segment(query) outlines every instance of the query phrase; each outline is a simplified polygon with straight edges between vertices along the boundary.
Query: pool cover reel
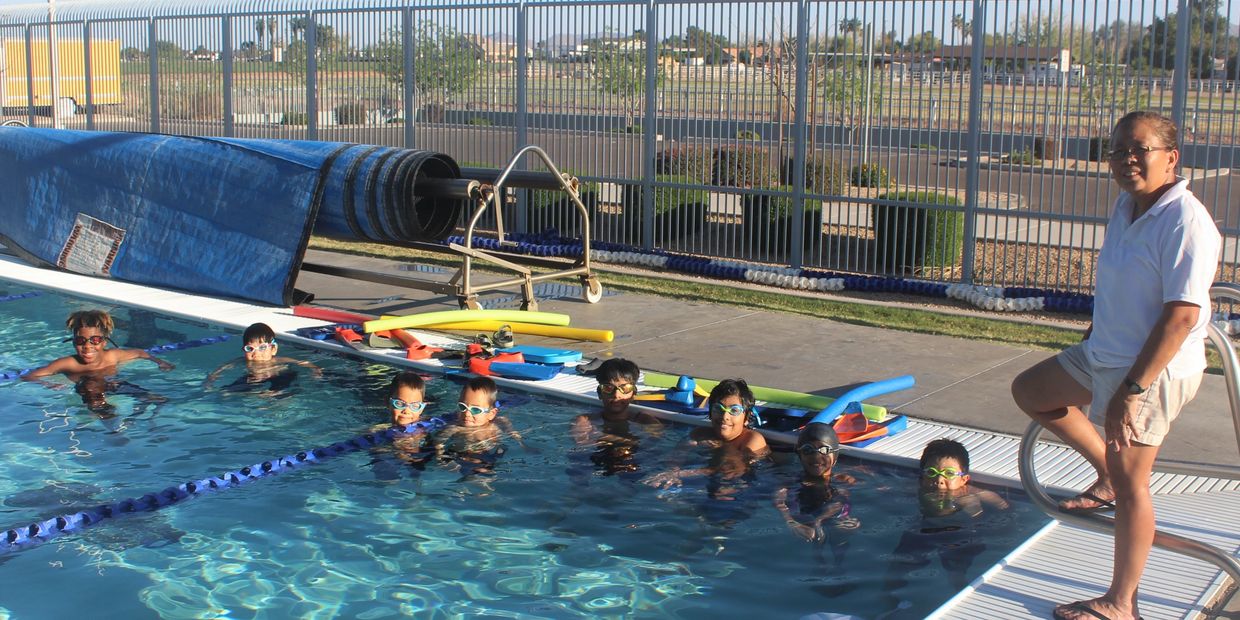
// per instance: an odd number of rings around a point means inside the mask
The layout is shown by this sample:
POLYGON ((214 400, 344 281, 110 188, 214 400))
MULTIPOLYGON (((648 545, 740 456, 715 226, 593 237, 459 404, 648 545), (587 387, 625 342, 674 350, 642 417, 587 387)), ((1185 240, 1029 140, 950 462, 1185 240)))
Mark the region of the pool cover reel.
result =
POLYGON ((216 476, 190 481, 136 498, 130 498, 81 511, 58 516, 0 532, 0 555, 43 543, 53 538, 79 530, 123 514, 153 511, 197 495, 241 485, 265 476, 273 475, 341 454, 384 444, 398 437, 432 432, 446 425, 441 418, 433 418, 410 425, 395 427, 375 433, 369 433, 323 447, 265 461, 216 476))
POLYGON ((459 179, 461 170, 449 156, 434 152, 344 143, 173 136, 155 134, 61 130, 42 128, 0 128, 0 241, 28 261, 85 274, 221 297, 239 298, 277 305, 295 304, 293 286, 311 234, 361 241, 401 242, 442 240, 452 231, 466 203, 457 197, 418 188, 459 179))

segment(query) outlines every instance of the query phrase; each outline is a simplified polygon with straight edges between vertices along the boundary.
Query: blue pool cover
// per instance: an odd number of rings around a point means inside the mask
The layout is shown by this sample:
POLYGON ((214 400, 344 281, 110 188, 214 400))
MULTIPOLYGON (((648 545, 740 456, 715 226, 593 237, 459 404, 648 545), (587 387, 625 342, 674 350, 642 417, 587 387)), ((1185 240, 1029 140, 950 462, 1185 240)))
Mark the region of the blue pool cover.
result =
POLYGON ((450 157, 434 152, 342 143, 172 136, 153 134, 0 127, 0 241, 27 260, 76 272, 215 296, 232 297, 279 305, 297 304, 293 287, 311 233, 353 240, 400 242, 439 240, 451 233, 465 204, 461 200, 417 197, 413 189, 419 178, 459 179, 460 169, 450 157))

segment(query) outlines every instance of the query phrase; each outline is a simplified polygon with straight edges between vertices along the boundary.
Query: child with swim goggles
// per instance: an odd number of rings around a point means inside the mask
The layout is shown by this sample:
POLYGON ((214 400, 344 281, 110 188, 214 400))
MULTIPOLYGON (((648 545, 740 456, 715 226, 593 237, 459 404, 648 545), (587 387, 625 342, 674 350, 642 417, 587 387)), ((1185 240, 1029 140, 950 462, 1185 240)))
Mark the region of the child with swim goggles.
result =
POLYGON ((686 477, 720 474, 724 480, 736 479, 747 473, 753 463, 770 454, 765 438, 758 432, 746 426, 751 418, 755 401, 753 394, 743 379, 727 379, 719 383, 711 390, 708 400, 710 427, 698 427, 692 431, 685 443, 686 448, 703 447, 711 449, 710 464, 701 468, 683 469, 678 467, 646 478, 643 482, 659 488, 678 487, 686 477))
POLYGON ((596 411, 576 416, 571 431, 572 436, 577 446, 594 446, 594 451, 589 455, 596 472, 605 475, 636 472, 639 468, 635 458, 640 442, 630 423, 649 427, 656 434, 661 430, 662 424, 658 419, 646 413, 629 409, 637 393, 636 385, 641 371, 634 362, 621 358, 612 358, 602 362, 593 373, 598 383, 596 391, 601 406, 596 411))
POLYGON ((927 444, 921 456, 920 501, 924 517, 943 517, 960 512, 973 518, 982 514, 985 504, 1000 509, 1006 509, 1008 504, 1002 497, 991 491, 977 488, 970 485, 968 450, 961 443, 948 439, 938 439, 927 444))
POLYGON ((799 434, 795 450, 803 470, 801 483, 791 495, 788 488, 781 488, 775 494, 774 505, 792 531, 807 542, 827 543, 830 533, 826 526, 838 530, 854 530, 861 525, 851 514, 847 491, 839 490, 833 483, 846 485, 857 483, 852 475, 833 472, 840 450, 838 435, 830 424, 810 423, 799 434))
POLYGON ((455 421, 434 436, 435 452, 441 457, 449 457, 468 473, 492 474, 495 463, 505 450, 501 440, 508 436, 524 447, 520 434, 515 431, 507 418, 499 415, 498 402, 498 387, 490 377, 478 376, 468 380, 461 390, 455 421))
POLYGON ((66 320, 66 327, 73 334, 64 342, 72 342, 75 351, 73 355, 61 357, 22 376, 23 380, 36 380, 61 373, 75 382, 87 375, 97 375, 106 376, 114 374, 119 365, 137 359, 145 359, 156 363, 161 370, 172 370, 174 365, 164 360, 158 359, 143 349, 129 349, 116 347, 110 337, 114 327, 113 319, 108 313, 100 310, 86 310, 72 313, 66 320), (113 344, 113 348, 109 348, 107 344, 113 344))
POLYGON ((209 387, 225 372, 244 363, 247 372, 228 387, 235 391, 240 391, 258 384, 267 384, 265 393, 273 395, 282 393, 296 379, 297 373, 290 366, 298 366, 310 369, 317 378, 322 376, 322 370, 311 362, 284 357, 277 357, 278 345, 275 340, 275 331, 264 323, 253 323, 242 334, 242 357, 221 366, 207 376, 202 386, 209 387))

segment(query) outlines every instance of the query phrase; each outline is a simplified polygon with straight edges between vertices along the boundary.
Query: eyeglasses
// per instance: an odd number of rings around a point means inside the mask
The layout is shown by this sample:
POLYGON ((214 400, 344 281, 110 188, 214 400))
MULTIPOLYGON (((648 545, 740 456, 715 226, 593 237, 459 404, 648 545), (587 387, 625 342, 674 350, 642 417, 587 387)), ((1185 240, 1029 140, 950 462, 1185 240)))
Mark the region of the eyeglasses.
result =
POLYGON ((797 453, 803 455, 808 456, 816 454, 826 456, 840 452, 840 448, 821 445, 804 444, 796 448, 797 453))
POLYGON ((463 414, 468 414, 472 416, 480 416, 490 411, 490 409, 478 406, 472 406, 460 401, 458 404, 458 411, 463 414))
POLYGON ((1174 147, 1135 146, 1133 147, 1111 150, 1106 153, 1107 158, 1112 161, 1125 161, 1132 157, 1140 158, 1154 151, 1165 151, 1174 150, 1174 147))
POLYGON ((945 467, 941 469, 931 466, 923 470, 924 476, 929 479, 933 479, 941 477, 950 480, 967 475, 964 471, 953 467, 945 467))
POLYGON ((274 350, 277 344, 273 341, 268 343, 264 342, 257 345, 243 345, 243 351, 247 353, 251 353, 256 351, 260 352, 264 352, 270 349, 274 350))
POLYGON ((390 401, 391 408, 395 410, 407 410, 415 414, 420 413, 425 409, 427 403, 423 402, 409 402, 396 398, 391 398, 390 401))
POLYGON ((108 338, 100 335, 94 335, 89 337, 81 336, 74 336, 65 340, 67 342, 71 341, 76 346, 83 346, 89 342, 92 345, 99 346, 109 339, 108 338))
POLYGON ((606 383, 601 383, 598 387, 599 391, 605 394, 612 395, 619 393, 623 395, 633 394, 636 390, 636 386, 632 383, 625 383, 617 385, 606 383))
POLYGON ((736 417, 745 415, 748 410, 746 406, 742 404, 725 405, 721 403, 716 405, 718 411, 736 417))

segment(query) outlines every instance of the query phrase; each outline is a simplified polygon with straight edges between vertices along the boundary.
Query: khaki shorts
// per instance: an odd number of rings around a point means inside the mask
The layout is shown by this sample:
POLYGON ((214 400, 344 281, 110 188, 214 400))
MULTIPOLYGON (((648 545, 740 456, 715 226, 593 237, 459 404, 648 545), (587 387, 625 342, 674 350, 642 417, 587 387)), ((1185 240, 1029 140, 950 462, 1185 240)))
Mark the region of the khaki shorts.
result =
MULTIPOLYGON (((1136 434, 1135 441, 1145 445, 1159 446, 1169 431, 1171 423, 1179 414, 1181 410, 1195 395, 1202 380, 1202 372, 1181 378, 1174 378, 1164 369, 1153 383, 1141 396, 1142 402, 1135 425, 1136 434)), ((1055 357, 1071 377, 1092 393, 1092 402, 1085 410, 1092 422, 1100 426, 1104 425, 1107 404, 1127 376, 1129 368, 1109 368, 1093 366, 1085 351, 1085 342, 1080 342, 1062 351, 1055 357)))

